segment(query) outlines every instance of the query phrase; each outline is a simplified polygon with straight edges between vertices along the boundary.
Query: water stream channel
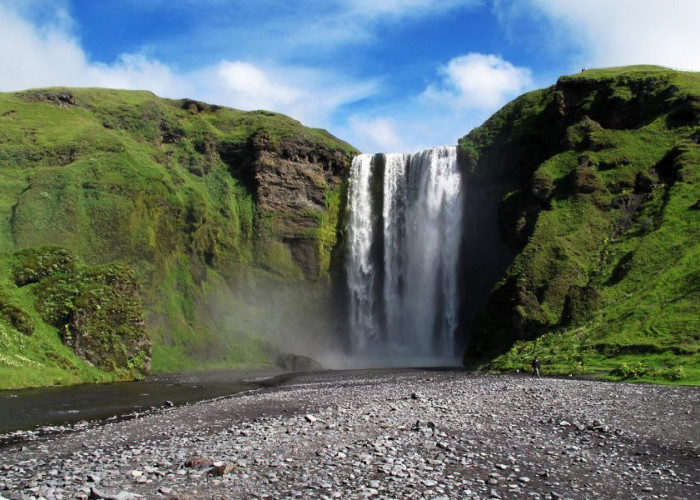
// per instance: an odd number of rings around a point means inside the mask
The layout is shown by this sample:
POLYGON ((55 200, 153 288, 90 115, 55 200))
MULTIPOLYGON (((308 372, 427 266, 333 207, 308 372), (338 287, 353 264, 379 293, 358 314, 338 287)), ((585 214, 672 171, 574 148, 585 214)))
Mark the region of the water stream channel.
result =
POLYGON ((29 430, 41 426, 53 426, 120 416, 161 406, 180 405, 229 395, 256 388, 259 381, 280 374, 280 371, 240 370, 158 374, 148 377, 145 381, 72 386, 0 391, 0 434, 20 430, 29 430))

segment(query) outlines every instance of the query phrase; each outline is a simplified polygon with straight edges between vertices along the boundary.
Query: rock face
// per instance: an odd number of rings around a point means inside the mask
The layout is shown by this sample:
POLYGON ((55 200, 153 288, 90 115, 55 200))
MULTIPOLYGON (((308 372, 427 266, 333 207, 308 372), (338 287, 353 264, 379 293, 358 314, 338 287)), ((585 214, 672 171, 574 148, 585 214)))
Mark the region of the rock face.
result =
MULTIPOLYGON (((583 363, 598 356, 611 357, 616 352, 642 352, 646 349, 669 353, 692 338, 694 328, 682 308, 698 312, 697 288, 678 285, 696 280, 698 265, 690 263, 698 248, 685 228, 700 230, 697 214, 689 209, 698 195, 700 171, 700 149, 693 139, 700 128, 700 97, 697 74, 682 73, 655 67, 635 67, 588 71, 561 79, 552 87, 524 95, 509 104, 459 142, 468 189, 480 193, 479 206, 467 206, 466 223, 477 235, 484 216, 500 233, 465 242, 469 254, 462 269, 466 288, 471 280, 483 284, 480 313, 470 308, 463 316, 462 327, 469 340, 466 359, 469 364, 480 363, 508 350, 518 340, 533 339, 558 330, 564 343, 576 344, 575 352, 549 351, 546 356, 575 356, 583 363), (678 307, 659 310, 645 289, 680 300, 678 307), (577 328, 576 340, 566 336, 577 328), (482 260, 475 257, 495 254, 482 260), (649 332, 658 332, 651 341, 649 332)), ((514 357, 502 367, 527 366, 525 358, 514 357)))
POLYGON ((336 203, 348 165, 348 155, 341 151, 306 141, 285 140, 278 143, 273 142, 267 133, 262 132, 251 136, 243 157, 226 158, 235 174, 247 179, 253 190, 257 205, 263 216, 271 219, 270 229, 275 236, 280 238, 288 246, 295 263, 299 265, 305 277, 316 280, 324 271, 318 241, 324 214, 331 208, 340 209, 329 205, 336 203), (335 199, 329 199, 329 193, 335 194, 335 199))

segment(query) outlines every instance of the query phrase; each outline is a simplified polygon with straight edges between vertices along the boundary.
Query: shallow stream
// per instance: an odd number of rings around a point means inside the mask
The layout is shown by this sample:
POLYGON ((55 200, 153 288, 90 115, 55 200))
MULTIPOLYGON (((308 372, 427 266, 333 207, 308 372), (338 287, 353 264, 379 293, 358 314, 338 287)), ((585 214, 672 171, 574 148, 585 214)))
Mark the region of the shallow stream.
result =
POLYGON ((179 405, 233 394, 258 387, 256 381, 278 375, 279 371, 230 370, 221 371, 157 374, 139 382, 123 382, 119 383, 0 391, 0 433, 33 429, 39 426, 53 426, 120 416, 149 409, 153 407, 179 405))

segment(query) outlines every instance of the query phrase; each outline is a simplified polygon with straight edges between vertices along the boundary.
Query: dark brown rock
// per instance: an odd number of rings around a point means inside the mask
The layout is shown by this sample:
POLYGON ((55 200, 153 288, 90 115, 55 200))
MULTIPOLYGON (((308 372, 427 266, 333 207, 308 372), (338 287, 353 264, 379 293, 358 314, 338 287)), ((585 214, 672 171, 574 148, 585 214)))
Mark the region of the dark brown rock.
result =
POLYGON ((287 139, 274 141, 264 133, 257 133, 243 146, 222 143, 215 146, 222 160, 230 166, 233 174, 247 185, 255 198, 262 218, 269 221, 268 228, 273 238, 282 241, 288 248, 292 258, 307 278, 316 278, 320 271, 320 258, 318 237, 316 232, 320 227, 320 218, 328 210, 326 196, 329 191, 339 188, 342 174, 349 168, 351 157, 345 152, 314 144, 303 139, 287 139))
POLYGON ((210 467, 213 465, 213 461, 207 457, 197 455, 193 455, 187 459, 184 463, 185 467, 194 468, 201 468, 210 467))
POLYGON ((77 106, 78 103, 73 93, 69 90, 55 90, 47 89, 45 90, 33 90, 22 93, 22 94, 27 100, 34 101, 43 101, 51 103, 58 107, 70 107, 77 106))

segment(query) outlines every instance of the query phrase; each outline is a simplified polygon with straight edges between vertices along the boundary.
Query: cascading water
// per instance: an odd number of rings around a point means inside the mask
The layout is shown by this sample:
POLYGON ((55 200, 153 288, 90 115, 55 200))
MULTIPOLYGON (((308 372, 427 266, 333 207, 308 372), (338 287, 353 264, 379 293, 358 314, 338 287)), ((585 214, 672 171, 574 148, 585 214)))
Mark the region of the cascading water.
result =
POLYGON ((439 147, 412 154, 360 155, 353 160, 349 188, 348 257, 346 267, 350 299, 350 336, 353 353, 386 364, 437 363, 448 364, 456 360, 454 336, 457 325, 458 300, 457 270, 461 233, 462 204, 459 173, 455 147, 439 147))

